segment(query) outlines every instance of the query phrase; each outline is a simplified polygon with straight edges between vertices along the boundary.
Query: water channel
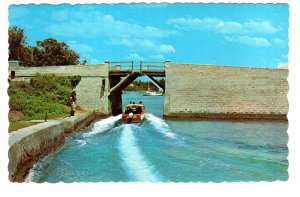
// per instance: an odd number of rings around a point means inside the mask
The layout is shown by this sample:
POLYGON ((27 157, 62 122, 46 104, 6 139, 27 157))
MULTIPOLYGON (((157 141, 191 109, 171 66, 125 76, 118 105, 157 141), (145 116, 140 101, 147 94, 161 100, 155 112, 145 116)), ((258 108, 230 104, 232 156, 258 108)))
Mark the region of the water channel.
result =
POLYGON ((66 138, 66 144, 56 152, 46 157, 34 165, 32 170, 34 182, 49 182, 53 183, 60 182, 144 182, 191 182, 254 181, 264 181, 287 180, 288 176, 287 146, 288 138, 287 130, 288 122, 254 121, 196 121, 166 120, 162 119, 163 109, 163 96, 145 96, 137 92, 127 92, 122 95, 123 104, 133 101, 137 102, 141 99, 146 107, 147 113, 146 118, 141 126, 133 125, 122 125, 119 116, 94 121, 89 127, 88 131, 78 132, 74 135, 66 138))

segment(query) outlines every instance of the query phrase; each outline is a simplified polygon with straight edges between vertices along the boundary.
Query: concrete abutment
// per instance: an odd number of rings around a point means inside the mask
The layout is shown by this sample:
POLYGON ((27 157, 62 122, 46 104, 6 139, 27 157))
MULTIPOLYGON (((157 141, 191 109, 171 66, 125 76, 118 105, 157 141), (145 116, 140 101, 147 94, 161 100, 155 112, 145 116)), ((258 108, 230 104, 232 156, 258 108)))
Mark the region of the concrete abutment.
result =
POLYGON ((164 106, 164 118, 175 119, 245 119, 252 120, 250 119, 287 120, 288 104, 287 96, 288 90, 288 81, 287 83, 288 70, 284 69, 273 69, 259 68, 224 66, 185 64, 168 63, 166 66, 166 86, 164 106))

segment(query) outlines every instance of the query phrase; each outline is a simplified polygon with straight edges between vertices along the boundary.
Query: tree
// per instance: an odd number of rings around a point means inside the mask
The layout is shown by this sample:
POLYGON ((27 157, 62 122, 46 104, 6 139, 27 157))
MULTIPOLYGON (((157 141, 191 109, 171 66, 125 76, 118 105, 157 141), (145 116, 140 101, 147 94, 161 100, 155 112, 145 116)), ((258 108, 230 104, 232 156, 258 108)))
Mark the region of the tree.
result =
POLYGON ((27 46, 27 38, 24 33, 24 29, 14 26, 10 27, 8 32, 9 34, 9 60, 18 60, 22 62, 22 65, 26 67, 31 66, 47 66, 70 65, 75 65, 79 64, 79 55, 75 51, 71 50, 67 44, 63 42, 59 42, 53 38, 49 38, 42 41, 37 41, 36 44, 38 46, 27 46))
POLYGON ((17 60, 21 61, 24 56, 24 51, 26 51, 27 38, 26 37, 24 34, 24 30, 21 28, 15 26, 11 26, 8 31, 9 39, 8 38, 9 46, 9 60, 17 60))
POLYGON ((75 51, 71 50, 67 44, 63 42, 59 42, 55 39, 53 38, 49 38, 42 41, 37 41, 37 49, 34 54, 35 58, 34 60, 35 60, 34 64, 37 66, 48 66, 67 65, 75 65, 80 63, 79 60, 79 56, 75 51))

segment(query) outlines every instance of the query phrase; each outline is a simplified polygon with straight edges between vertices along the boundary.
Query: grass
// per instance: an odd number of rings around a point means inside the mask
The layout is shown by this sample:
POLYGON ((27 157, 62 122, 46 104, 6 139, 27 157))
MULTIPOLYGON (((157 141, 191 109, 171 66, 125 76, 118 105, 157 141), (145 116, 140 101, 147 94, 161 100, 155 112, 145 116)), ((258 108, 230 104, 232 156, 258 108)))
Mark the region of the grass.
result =
POLYGON ((31 82, 21 81, 10 81, 8 91, 10 112, 15 112, 11 114, 11 115, 9 132, 32 125, 37 123, 26 122, 24 121, 35 120, 44 120, 46 116, 48 119, 56 119, 68 116, 70 109, 70 96, 73 90, 79 82, 81 78, 77 76, 72 77, 68 77, 56 76, 52 74, 40 75, 42 74, 37 74, 29 80, 31 82))
POLYGON ((14 122, 10 122, 9 127, 9 133, 13 131, 15 131, 19 129, 34 125, 39 124, 38 122, 32 122, 20 121, 16 121, 14 122))

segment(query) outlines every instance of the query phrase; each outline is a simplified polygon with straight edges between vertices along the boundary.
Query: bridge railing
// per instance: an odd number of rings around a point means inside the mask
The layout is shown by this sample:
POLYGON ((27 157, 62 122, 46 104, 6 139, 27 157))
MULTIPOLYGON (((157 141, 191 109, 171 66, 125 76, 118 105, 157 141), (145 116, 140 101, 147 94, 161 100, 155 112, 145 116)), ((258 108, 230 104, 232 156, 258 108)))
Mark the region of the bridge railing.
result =
POLYGON ((107 62, 109 66, 109 70, 112 71, 125 71, 138 72, 142 73, 144 71, 163 71, 165 68, 164 62, 152 62, 140 61, 139 64, 135 64, 134 61, 115 61, 113 62, 107 62))
POLYGON ((165 69, 165 65, 164 62, 152 62, 140 61, 140 72, 142 73, 144 71, 163 71, 165 69))
POLYGON ((108 62, 109 68, 109 70, 120 71, 133 71, 134 69, 134 61, 117 61, 113 62, 108 62))

